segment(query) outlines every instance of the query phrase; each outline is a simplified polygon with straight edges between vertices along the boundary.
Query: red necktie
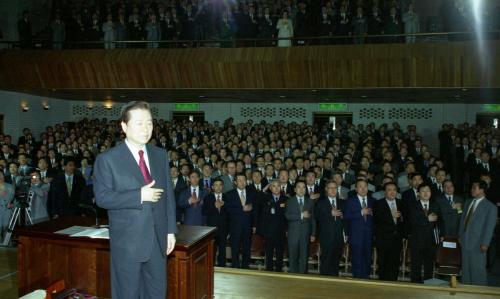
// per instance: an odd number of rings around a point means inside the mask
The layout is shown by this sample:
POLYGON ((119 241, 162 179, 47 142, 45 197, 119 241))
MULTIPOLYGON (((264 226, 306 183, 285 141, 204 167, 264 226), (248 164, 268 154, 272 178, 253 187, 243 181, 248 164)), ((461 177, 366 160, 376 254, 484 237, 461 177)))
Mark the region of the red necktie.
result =
POLYGON ((143 176, 145 183, 148 184, 152 182, 153 180, 147 167, 144 157, 144 152, 143 150, 139 150, 139 158, 140 156, 139 163, 139 167, 143 176))

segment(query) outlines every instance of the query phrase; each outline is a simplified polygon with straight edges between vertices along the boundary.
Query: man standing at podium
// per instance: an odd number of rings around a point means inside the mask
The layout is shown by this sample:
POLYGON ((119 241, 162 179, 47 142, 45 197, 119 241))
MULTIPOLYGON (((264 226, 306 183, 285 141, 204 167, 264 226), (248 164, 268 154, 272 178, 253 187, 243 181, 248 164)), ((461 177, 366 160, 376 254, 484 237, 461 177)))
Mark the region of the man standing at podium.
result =
POLYGON ((124 142, 97 156, 94 171, 94 190, 97 205, 108 210, 110 235, 112 298, 127 299, 147 298, 152 299, 165 298, 167 285, 166 256, 172 252, 175 246, 176 221, 175 214, 175 199, 171 180, 167 153, 163 149, 147 144, 152 135, 153 125, 149 103, 134 101, 123 106, 121 114, 121 125, 126 137, 124 142))

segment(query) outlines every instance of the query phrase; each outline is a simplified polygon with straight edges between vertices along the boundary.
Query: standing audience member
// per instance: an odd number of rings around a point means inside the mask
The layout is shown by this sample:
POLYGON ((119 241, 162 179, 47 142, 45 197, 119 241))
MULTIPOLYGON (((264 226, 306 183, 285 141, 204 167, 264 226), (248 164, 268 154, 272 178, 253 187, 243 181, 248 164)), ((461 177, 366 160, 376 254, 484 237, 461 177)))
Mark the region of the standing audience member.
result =
MULTIPOLYGON (((403 14, 404 32, 406 34, 412 34, 419 33, 420 29, 419 28, 420 24, 419 21, 419 17, 414 10, 414 3, 410 3, 408 7, 408 11, 403 14)), ((406 38, 406 43, 415 43, 416 39, 416 35, 408 35, 404 38, 406 38)))
POLYGON ((291 40, 283 39, 281 38, 289 38, 294 36, 293 25, 292 20, 288 18, 288 13, 287 11, 283 11, 282 16, 283 17, 278 20, 276 27, 278 31, 278 38, 280 38, 280 40, 278 40, 278 47, 291 47, 291 40))
POLYGON ((42 181, 40 177, 40 173, 37 171, 33 171, 31 174, 31 185, 29 191, 28 196, 31 196, 31 206, 30 204, 32 220, 34 224, 49 220, 48 208, 47 204, 48 200, 50 185, 42 181))
POLYGON ((432 192, 429 184, 423 183, 418 188, 418 201, 412 202, 409 208, 410 226, 411 227, 409 239, 411 258, 411 281, 417 283, 422 283, 426 280, 431 279, 433 276, 436 246, 439 242, 439 235, 436 235, 436 230, 439 228, 438 221, 440 221, 439 213, 439 206, 432 197, 432 192), (422 278, 422 265, 424 269, 424 273, 422 278))
POLYGON ((115 43, 114 43, 116 35, 115 29, 116 29, 112 19, 112 15, 108 13, 106 22, 103 23, 102 27, 104 44, 104 48, 107 49, 114 49, 115 47, 115 43))
POLYGON ((320 274, 326 275, 339 276, 339 266, 340 258, 342 254, 344 246, 344 228, 343 219, 344 201, 338 196, 337 189, 337 184, 333 181, 331 181, 326 184, 325 191, 325 195, 320 198, 316 203, 314 211, 315 220, 318 222, 318 233, 320 244, 320 274))
POLYGON ((228 215, 226 209, 226 194, 223 193, 223 181, 219 179, 214 179, 212 186, 213 192, 207 195, 203 204, 202 211, 207 220, 207 226, 215 227, 217 228, 214 247, 216 251, 216 258, 217 266, 222 267, 226 267, 226 248, 228 232, 228 215))
POLYGON ((3 172, 0 172, 0 238, 3 240, 11 218, 13 213, 14 203, 13 203, 15 192, 15 188, 10 184, 5 182, 5 180, 3 172))
POLYGON ((401 260, 400 256, 403 245, 403 238, 406 238, 406 228, 403 221, 407 221, 406 216, 401 212, 404 211, 402 202, 396 198, 397 194, 397 187, 395 183, 389 182, 384 185, 385 197, 377 201, 374 206, 374 216, 375 236, 377 252, 378 270, 379 279, 383 280, 394 281, 398 280, 399 269, 401 260))
POLYGON ((481 285, 488 285, 486 265, 487 257, 487 252, 490 245, 497 221, 497 208, 484 196, 488 185, 483 181, 477 181, 472 184, 471 191, 472 199, 467 201, 464 208, 460 222, 459 232, 462 254, 462 283, 466 284, 481 285))
POLYGON ((271 182, 269 187, 270 193, 266 192, 261 192, 263 196, 258 196, 259 201, 257 205, 258 232, 264 237, 265 241, 266 271, 273 271, 282 272, 283 264, 283 257, 286 240, 287 224, 288 224, 285 215, 287 200, 287 196, 281 192, 281 187, 278 179, 271 182))
POLYGON ((252 233, 255 220, 254 217, 255 193, 251 192, 247 185, 245 174, 238 173, 235 177, 235 182, 236 188, 226 193, 227 202, 226 203, 226 210, 229 216, 230 233, 231 241, 232 267, 247 269, 249 268, 252 233))
POLYGON ((358 278, 368 278, 370 273, 373 230, 373 211, 374 199, 368 195, 368 184, 366 180, 358 180, 355 184, 356 194, 348 199, 347 200, 343 215, 349 227, 348 238, 352 251, 352 267, 353 277, 358 278))
POLYGON ((314 242, 315 238, 316 223, 314 220, 314 202, 306 194, 306 184, 302 181, 298 181, 295 186, 295 195, 290 198, 286 207, 285 216, 288 221, 288 242, 289 272, 292 273, 300 273, 305 274, 308 270, 308 263, 310 242, 314 242))

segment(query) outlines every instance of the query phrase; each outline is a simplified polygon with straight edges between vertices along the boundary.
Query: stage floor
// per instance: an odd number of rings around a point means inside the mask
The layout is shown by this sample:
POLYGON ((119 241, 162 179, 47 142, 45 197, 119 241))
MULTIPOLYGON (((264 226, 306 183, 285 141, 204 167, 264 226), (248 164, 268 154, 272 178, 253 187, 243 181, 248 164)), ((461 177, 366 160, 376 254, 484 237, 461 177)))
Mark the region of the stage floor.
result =
MULTIPOLYGON (((225 268, 215 268, 215 299, 266 298, 277 299, 282 298, 291 299, 295 298, 314 299, 339 298, 360 299, 364 298, 377 299, 387 299, 398 298, 407 299, 411 298, 422 299, 439 299, 443 298, 466 299, 500 298, 500 288, 486 287, 460 286, 454 290, 447 287, 434 287, 405 283, 390 284, 375 280, 357 280, 346 278, 334 278, 324 277, 312 274, 308 275, 295 275, 254 270, 240 270, 225 268)), ((17 298, 17 269, 16 258, 17 250, 13 248, 0 248, 0 299, 12 299, 17 298)))
POLYGON ((215 268, 215 298, 219 299, 260 298, 270 298, 275 299, 284 298, 324 299, 328 298, 371 299, 391 299, 396 298, 437 299, 446 298, 461 299, 500 298, 500 288, 487 287, 459 286, 455 289, 447 287, 437 287, 420 285, 408 283, 386 283, 376 280, 357 280, 349 278, 333 278, 316 275, 296 275, 250 270, 240 270, 224 268, 215 268))

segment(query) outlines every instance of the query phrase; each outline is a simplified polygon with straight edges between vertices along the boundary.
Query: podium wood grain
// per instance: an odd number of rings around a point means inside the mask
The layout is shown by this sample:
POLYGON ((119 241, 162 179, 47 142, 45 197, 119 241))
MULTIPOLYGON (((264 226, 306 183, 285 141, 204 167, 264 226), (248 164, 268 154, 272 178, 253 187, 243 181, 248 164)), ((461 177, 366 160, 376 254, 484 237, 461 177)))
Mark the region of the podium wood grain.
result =
MULTIPOLYGON (((93 220, 84 218, 66 218, 50 221, 33 226, 16 229, 19 236, 18 257, 18 285, 19 295, 23 295, 35 289, 44 288, 56 280, 64 279, 67 286, 85 290, 100 297, 111 298, 110 283, 110 265, 109 240, 95 239, 84 237, 76 238, 53 233, 57 231, 75 225, 90 226, 93 220)), ((186 226, 180 225, 177 237, 177 243, 174 251, 168 258, 168 298, 213 298, 214 269, 213 260, 213 240, 215 228, 208 227, 186 226)))

